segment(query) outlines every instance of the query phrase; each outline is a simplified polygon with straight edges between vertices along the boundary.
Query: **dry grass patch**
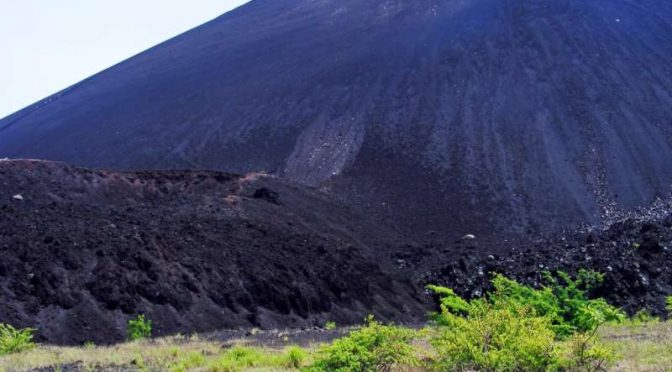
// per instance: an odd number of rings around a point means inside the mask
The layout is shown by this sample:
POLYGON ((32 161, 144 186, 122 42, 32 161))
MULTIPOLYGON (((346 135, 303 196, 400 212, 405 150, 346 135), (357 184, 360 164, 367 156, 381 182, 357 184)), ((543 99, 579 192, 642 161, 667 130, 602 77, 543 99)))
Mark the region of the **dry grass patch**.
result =
POLYGON ((153 340, 143 340, 111 346, 62 347, 41 345, 30 351, 0 357, 0 371, 27 371, 42 368, 61 368, 76 367, 83 371, 116 370, 161 371, 224 371, 261 370, 276 371, 297 369, 309 362, 311 354, 306 350, 291 346, 281 350, 247 347, 240 343, 232 345, 191 337, 176 336, 153 340))
POLYGON ((646 323, 628 322, 618 325, 607 325, 601 331, 601 336, 605 343, 614 347, 620 354, 619 360, 612 370, 617 371, 672 371, 672 322, 663 322, 653 321, 646 323))

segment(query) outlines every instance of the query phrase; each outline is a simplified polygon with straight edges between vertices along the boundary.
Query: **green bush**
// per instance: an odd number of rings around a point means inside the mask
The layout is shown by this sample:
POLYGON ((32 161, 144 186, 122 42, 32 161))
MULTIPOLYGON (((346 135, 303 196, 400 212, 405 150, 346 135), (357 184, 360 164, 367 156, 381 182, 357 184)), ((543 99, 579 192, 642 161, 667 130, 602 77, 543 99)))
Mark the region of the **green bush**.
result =
POLYGON ((668 315, 669 317, 671 313, 672 315, 672 296, 668 296, 667 298, 666 296, 666 310, 668 311, 668 315))
POLYGON ((417 336, 417 332, 412 330, 390 325, 384 325, 374 320, 372 316, 368 316, 366 326, 353 331, 349 335, 321 348, 317 353, 315 361, 307 370, 312 371, 341 371, 346 372, 383 371, 389 371, 393 368, 418 366, 419 362, 416 355, 416 349, 410 344, 417 336))
POLYGON ((152 329, 152 321, 147 319, 143 314, 139 314, 135 319, 128 320, 127 335, 129 339, 133 341, 147 338, 151 337, 152 329))
POLYGON ((13 353, 17 353, 31 349, 35 347, 35 343, 33 341, 33 337, 35 330, 31 328, 17 329, 10 325, 0 323, 0 356, 13 353))
POLYGON ((580 270, 575 281, 566 273, 561 271, 556 272, 556 277, 547 272, 543 274, 549 284, 545 288, 550 288, 552 295, 550 303, 557 301, 557 308, 552 308, 548 314, 554 317, 554 324, 560 336, 567 336, 577 332, 593 332, 602 324, 609 321, 620 322, 625 319, 625 314, 619 309, 609 304, 603 298, 589 299, 587 293, 604 283, 604 275, 594 271, 580 270))
POLYGON ((430 342, 438 354, 433 367, 438 370, 488 370, 507 371, 546 370, 556 362, 553 356, 555 344, 555 334, 552 329, 549 318, 532 316, 531 310, 515 305, 505 308, 499 308, 485 300, 473 300, 468 315, 457 315, 445 310, 440 317, 440 325, 430 342))
MULTIPOLYGON (((589 299, 587 293, 603 281, 603 275, 592 271, 580 270, 575 281, 566 273, 559 271, 554 275, 547 272, 543 274, 547 284, 539 289, 535 289, 518 283, 499 274, 495 274, 492 282, 494 289, 488 296, 490 302, 497 307, 504 307, 514 304, 525 307, 531 307, 538 316, 544 316, 549 318, 556 334, 560 337, 567 337, 577 332, 591 332, 600 325, 608 321, 621 321, 625 317, 622 311, 610 305, 603 299, 589 299)), ((467 314, 470 309, 470 304, 457 296, 451 289, 429 285, 430 289, 441 296, 442 306, 452 313, 457 314, 467 314)))
POLYGON ((334 321, 327 321, 325 324, 324 328, 327 330, 332 330, 336 329, 337 325, 334 321))
POLYGON ((449 288, 429 286, 440 298, 441 312, 434 317, 436 328, 430 342, 437 352, 435 367, 440 370, 463 370, 467 369, 509 371, 562 370, 592 370, 601 368, 613 357, 613 353, 599 344, 596 334, 599 325, 612 320, 619 321, 624 318, 623 313, 602 299, 590 300, 586 293, 601 281, 601 275, 582 270, 576 280, 561 272, 557 273, 557 277, 546 273, 547 285, 539 289, 522 285, 501 275, 495 275, 492 281, 494 289, 488 296, 468 301, 458 296, 449 288))

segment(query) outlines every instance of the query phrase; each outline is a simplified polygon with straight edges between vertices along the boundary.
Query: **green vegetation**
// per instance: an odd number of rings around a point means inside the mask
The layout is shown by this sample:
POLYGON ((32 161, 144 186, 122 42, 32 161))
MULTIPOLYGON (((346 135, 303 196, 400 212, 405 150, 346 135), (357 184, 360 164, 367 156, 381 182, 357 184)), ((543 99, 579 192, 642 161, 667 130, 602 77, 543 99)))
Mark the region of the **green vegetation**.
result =
POLYGON ((633 322, 641 324, 652 322, 656 322, 660 320, 659 319, 651 314, 650 312, 644 309, 643 309, 634 314, 630 320, 632 322, 633 322))
MULTIPOLYGON (((83 371, 92 371, 107 368, 111 370, 139 370, 141 364, 149 371, 239 371, 249 369, 260 371, 285 371, 308 370, 321 347, 317 346, 276 348, 251 348, 244 345, 244 340, 235 341, 233 347, 219 342, 181 336, 149 340, 142 340, 111 346, 63 347, 41 345, 29 350, 0 357, 0 371, 26 371, 49 367, 57 370, 61 367, 76 365, 83 371), (244 367, 245 362, 225 355, 235 348, 255 349, 262 358, 254 363, 255 367, 244 367), (292 350, 298 350, 304 359, 296 365, 292 350)), ((667 371, 672 364, 672 322, 655 322, 644 324, 625 322, 621 324, 608 323, 599 328, 599 340, 607 348, 616 351, 618 357, 613 366, 614 371, 667 371)), ((419 338, 411 343, 416 349, 421 365, 414 368, 399 368, 398 370, 428 371, 437 370, 431 366, 438 357, 432 346, 426 343, 424 337, 431 337, 431 332, 419 331, 419 338)), ((558 350, 573 353, 570 346, 579 344, 571 338, 560 342, 566 347, 558 350)), ((570 372, 582 368, 568 368, 570 372)))
POLYGON ((0 356, 13 353, 17 353, 31 349, 35 347, 33 340, 34 329, 29 328, 21 329, 17 329, 10 325, 0 323, 0 356))
POLYGON ((169 371, 176 372, 197 370, 202 371, 241 371, 251 369, 274 371, 289 371, 307 367, 311 362, 314 349, 289 346, 279 349, 273 349, 245 346, 242 340, 224 345, 220 342, 204 340, 197 337, 174 336, 160 339, 146 339, 110 346, 59 347, 39 344, 35 349, 0 357, 0 371, 26 371, 49 367, 58 370, 63 367, 77 365, 80 370, 89 371, 105 369, 139 371, 169 371))
POLYGON ((327 323, 326 321, 324 328, 327 330, 332 330, 336 329, 337 326, 335 322, 333 321, 328 321, 327 323))
POLYGON ((308 352, 305 350, 296 346, 290 346, 279 352, 257 348, 241 346, 234 346, 210 363, 206 364, 207 370, 215 372, 223 372, 236 371, 257 368, 255 369, 270 368, 280 370, 287 370, 298 369, 304 366, 308 358, 308 352))
POLYGON ((601 282, 602 276, 593 272, 581 271, 575 280, 565 273, 559 272, 554 276, 549 273, 544 273, 548 284, 537 290, 496 274, 492 282, 494 289, 488 296, 467 301, 459 297, 449 288, 430 286, 441 298, 441 312, 433 317, 437 326, 430 342, 437 352, 436 365, 443 370, 563 370, 567 369, 598 370, 615 357, 611 351, 599 344, 596 334, 599 326, 609 321, 621 321, 624 317, 621 311, 611 306, 601 299, 589 300, 585 293, 601 282))
POLYGON ((445 311, 440 316, 440 324, 431 340, 431 344, 437 352, 436 369, 444 370, 545 370, 558 362, 553 358, 556 347, 555 336, 548 318, 533 316, 529 309, 513 306, 509 308, 499 308, 485 302, 471 309, 468 315, 461 316, 445 311))
POLYGON ((303 366, 308 359, 309 355, 307 351, 297 346, 290 346, 285 350, 286 356, 286 362, 283 364, 287 367, 292 368, 299 368, 303 366))
POLYGON ((128 320, 127 333, 128 339, 132 341, 143 339, 151 337, 152 327, 152 321, 145 318, 144 314, 140 314, 134 319, 128 320))
POLYGON ((24 370, 75 365, 84 370, 113 369, 182 371, 242 371, 246 370, 319 372, 326 371, 538 371, 603 371, 614 365, 617 370, 637 371, 663 370, 672 364, 672 323, 663 322, 643 311, 625 322, 622 312, 600 299, 588 299, 588 292, 602 281, 602 275, 582 270, 574 279, 565 273, 545 274, 546 284, 538 289, 526 286, 499 275, 492 277, 493 290, 486 296, 469 300, 462 298, 449 288, 430 286, 440 299, 441 309, 424 329, 419 330, 381 323, 370 316, 363 326, 352 329, 347 335, 328 344, 301 347, 290 345, 267 348, 245 345, 243 340, 224 345, 195 337, 176 336, 162 339, 147 339, 151 334, 151 321, 141 315, 128 322, 128 336, 135 341, 103 348, 90 343, 78 348, 43 346, 32 347, 32 330, 17 330, 8 326, 2 326, 0 370, 24 370))
POLYGON ((374 320, 373 316, 369 316, 365 327, 353 331, 347 336, 335 341, 330 345, 322 347, 317 353, 315 362, 308 370, 313 371, 388 371, 395 367, 403 366, 410 367, 419 365, 416 348, 410 342, 417 338, 417 333, 410 329, 389 325, 384 325, 374 320))
POLYGON ((443 287, 429 286, 429 288, 442 297, 442 312, 448 312, 452 314, 467 315, 475 308, 488 304, 497 309, 508 308, 518 312, 521 308, 528 308, 534 315, 548 318, 555 333, 561 338, 567 337, 577 332, 591 332, 604 323, 610 321, 619 321, 624 319, 624 313, 610 305, 603 299, 588 299, 587 293, 603 282, 603 275, 592 271, 580 270, 575 280, 563 272, 558 272, 554 275, 545 271, 546 285, 538 289, 522 285, 501 275, 496 274, 492 281, 494 289, 487 297, 469 303, 456 296, 452 290, 443 287))

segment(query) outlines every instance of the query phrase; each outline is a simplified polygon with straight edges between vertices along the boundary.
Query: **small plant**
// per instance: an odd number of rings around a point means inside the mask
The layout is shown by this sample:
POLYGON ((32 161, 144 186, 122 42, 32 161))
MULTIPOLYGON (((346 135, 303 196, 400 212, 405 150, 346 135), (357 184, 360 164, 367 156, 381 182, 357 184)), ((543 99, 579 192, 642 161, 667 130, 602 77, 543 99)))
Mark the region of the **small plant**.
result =
POLYGON ((289 346, 285 351, 285 358, 284 367, 293 369, 297 369, 301 368, 304 364, 308 357, 308 353, 303 349, 297 346, 289 346))
POLYGON ((336 329, 337 325, 334 321, 327 321, 324 326, 324 329, 328 330, 332 330, 336 329))
POLYGON ((139 314, 135 319, 128 320, 127 333, 128 338, 132 341, 143 339, 151 337, 152 329, 152 321, 147 319, 143 314, 139 314))
POLYGON ((668 313, 668 316, 672 315, 672 296, 668 296, 667 298, 666 296, 666 309, 668 313))
POLYGON ((368 316, 366 326, 352 332, 347 336, 336 340, 330 345, 325 346, 318 351, 315 362, 307 370, 312 371, 390 371, 394 368, 400 368, 418 366, 419 362, 415 348, 410 343, 418 336, 416 331, 391 325, 384 325, 374 320, 373 316, 368 316))
POLYGON ((33 337, 35 330, 31 328, 17 329, 8 324, 0 323, 0 356, 8 354, 17 353, 35 348, 35 344, 33 341, 33 337))
POLYGON ((643 309, 636 312, 632 318, 632 321, 636 324, 641 324, 660 321, 659 320, 659 319, 651 314, 648 310, 644 309, 643 309))

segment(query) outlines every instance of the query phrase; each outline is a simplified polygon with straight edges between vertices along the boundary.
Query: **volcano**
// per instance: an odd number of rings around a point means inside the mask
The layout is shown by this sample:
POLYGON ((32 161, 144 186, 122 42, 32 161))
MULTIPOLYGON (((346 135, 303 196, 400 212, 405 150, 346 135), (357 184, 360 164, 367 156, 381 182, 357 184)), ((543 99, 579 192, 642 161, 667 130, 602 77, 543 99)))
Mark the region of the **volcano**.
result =
POLYGON ((617 211, 643 206, 668 193, 672 182, 672 3, 665 0, 255 0, 41 101, 0 121, 0 157, 50 159, 88 167, 131 170, 208 169, 242 174, 262 171, 319 189, 398 229, 419 237, 437 233, 446 236, 469 233, 502 235, 554 230, 580 223, 601 224, 617 211))

